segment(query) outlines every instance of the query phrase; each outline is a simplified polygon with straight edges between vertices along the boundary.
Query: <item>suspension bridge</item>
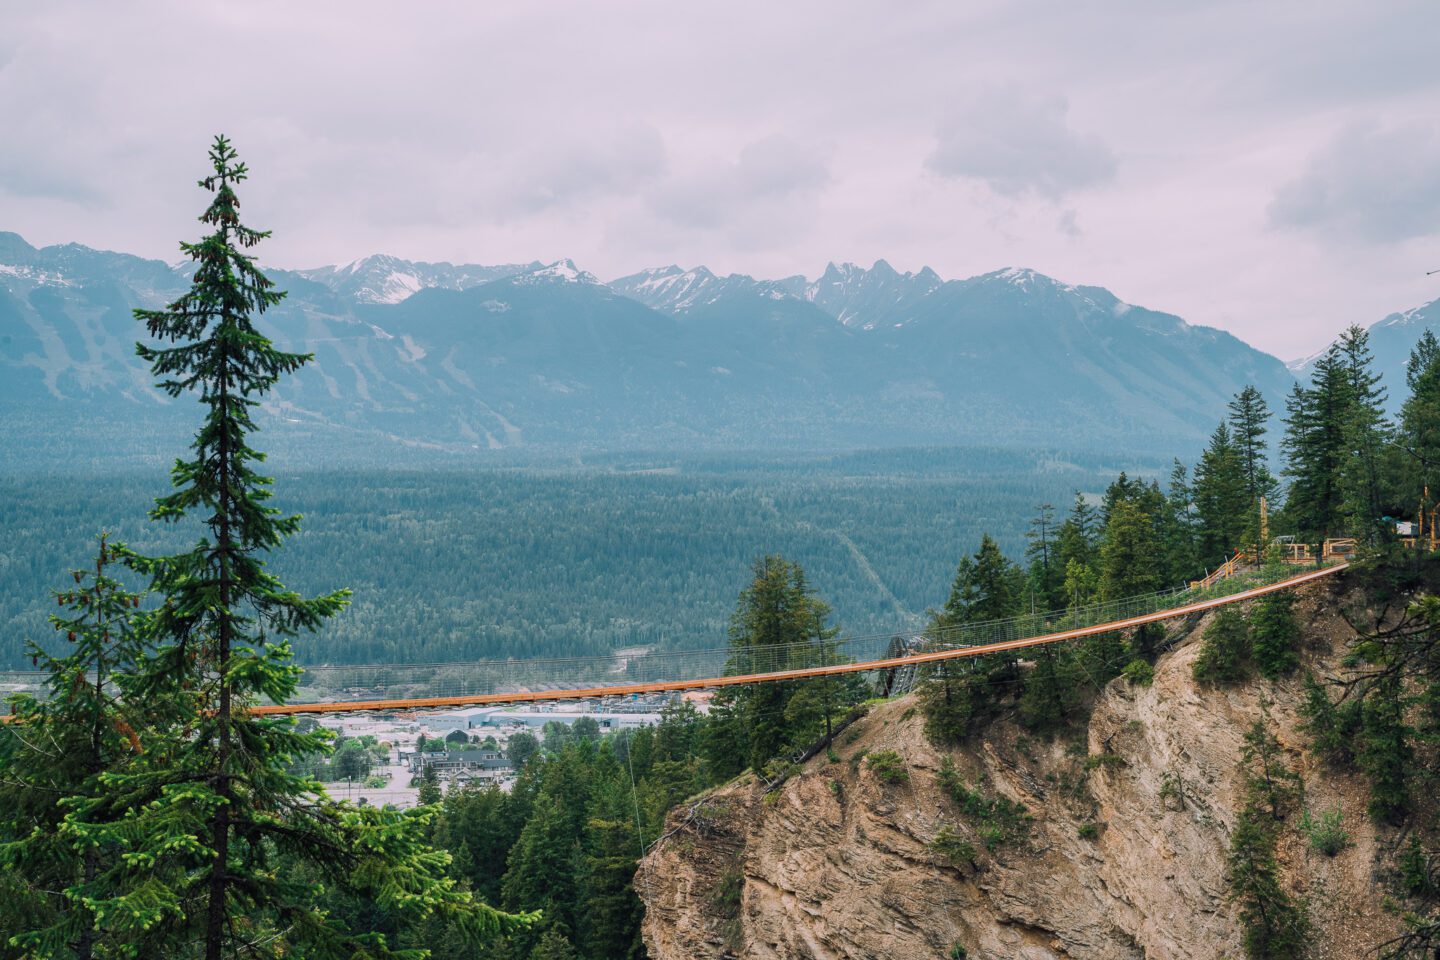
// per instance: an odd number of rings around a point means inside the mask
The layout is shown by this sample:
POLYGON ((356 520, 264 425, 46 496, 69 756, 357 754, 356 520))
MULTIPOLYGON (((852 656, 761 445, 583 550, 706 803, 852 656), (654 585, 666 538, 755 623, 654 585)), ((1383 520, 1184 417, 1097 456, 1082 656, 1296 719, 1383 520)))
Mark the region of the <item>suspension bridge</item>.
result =
MULTIPOLYGON (((890 634, 768 646, 724 647, 696 651, 626 652, 608 657, 307 668, 295 702, 251 706, 254 714, 320 714, 415 711, 476 706, 640 696, 875 672, 890 677, 909 675, 927 664, 1022 650, 1187 617, 1331 577, 1347 568, 1347 562, 1338 563, 1257 583, 1236 573, 1227 581, 1052 612, 963 625, 923 636, 901 637, 890 634)), ((896 689, 893 682, 882 685, 887 692, 896 689)))
MULTIPOLYGON (((599 657, 410 664, 318 665, 304 667, 296 696, 290 702, 254 704, 248 710, 257 715, 338 714, 380 712, 400 713, 493 705, 623 698, 875 672, 881 676, 877 686, 885 695, 908 690, 925 665, 1017 651, 1184 618, 1331 577, 1349 567, 1344 557, 1334 557, 1330 563, 1293 574, 1294 566, 1259 568, 1230 561, 1215 575, 1179 589, 998 620, 963 624, 917 636, 892 633, 840 638, 821 638, 801 643, 652 651, 638 647, 599 657)), ((0 673, 0 694, 26 692, 43 696, 47 673, 27 672, 0 673)))

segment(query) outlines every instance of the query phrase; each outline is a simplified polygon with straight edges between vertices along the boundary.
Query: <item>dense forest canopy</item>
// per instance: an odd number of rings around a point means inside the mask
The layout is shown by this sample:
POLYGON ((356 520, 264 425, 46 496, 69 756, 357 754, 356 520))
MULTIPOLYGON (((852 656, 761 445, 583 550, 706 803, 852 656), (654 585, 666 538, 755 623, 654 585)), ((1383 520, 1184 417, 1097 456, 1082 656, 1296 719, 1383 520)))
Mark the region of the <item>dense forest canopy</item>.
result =
MULTIPOLYGON (((853 635, 910 628, 944 590, 959 551, 987 530, 1010 552, 1023 550, 1025 525, 1035 502, 1068 502, 1076 489, 1099 492, 1121 466, 1155 475, 1165 464, 979 448, 848 455, 788 461, 757 457, 695 460, 620 455, 593 466, 496 471, 328 471, 283 473, 277 478, 277 502, 304 515, 305 524, 270 564, 299 590, 320 591, 342 584, 354 590, 354 602, 319 634, 296 638, 297 655, 306 663, 405 662, 601 654, 633 644, 711 648, 723 645, 728 614, 753 558, 776 551, 803 564, 815 587, 834 605, 836 622, 853 635)), ((0 513, 0 550, 6 574, 0 599, 0 667, 20 667, 24 639, 48 639, 46 593, 56 574, 86 556, 90 532, 104 528, 140 547, 174 546, 176 534, 144 521, 149 500, 164 482, 156 473, 131 473, 119 476, 0 477, 0 495, 15 508, 0 513)))

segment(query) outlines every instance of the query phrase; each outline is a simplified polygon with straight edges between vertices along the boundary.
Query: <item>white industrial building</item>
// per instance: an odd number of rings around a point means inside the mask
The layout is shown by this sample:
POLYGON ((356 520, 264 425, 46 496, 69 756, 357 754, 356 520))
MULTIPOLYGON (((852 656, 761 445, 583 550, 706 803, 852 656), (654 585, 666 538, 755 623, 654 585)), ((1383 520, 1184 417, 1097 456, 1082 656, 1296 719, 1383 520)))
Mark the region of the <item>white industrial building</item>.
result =
POLYGON ((427 729, 438 732, 481 728, 526 727, 539 728, 552 721, 570 725, 582 717, 589 717, 595 720, 602 731, 632 729, 659 724, 661 716, 658 712, 600 712, 582 709, 562 709, 543 707, 518 709, 505 707, 470 707, 421 715, 420 721, 427 729))

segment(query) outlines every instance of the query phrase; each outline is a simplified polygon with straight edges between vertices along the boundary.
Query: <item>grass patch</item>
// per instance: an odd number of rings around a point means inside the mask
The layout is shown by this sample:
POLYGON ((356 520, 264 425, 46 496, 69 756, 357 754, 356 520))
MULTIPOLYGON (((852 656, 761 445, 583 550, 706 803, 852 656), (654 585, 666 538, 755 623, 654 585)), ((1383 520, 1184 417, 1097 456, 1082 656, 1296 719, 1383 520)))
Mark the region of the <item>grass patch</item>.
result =
POLYGON ((926 846, 955 867, 974 866, 976 855, 975 847, 949 825, 945 825, 926 846))
POLYGON ((999 846, 1021 842, 1027 838, 1033 819, 1023 805, 999 795, 987 795, 982 782, 972 787, 967 784, 947 756, 942 763, 937 780, 944 791, 959 807, 962 813, 974 824, 977 835, 987 850, 993 850, 999 846))
POLYGON ((1321 853, 1329 857, 1333 857, 1350 845, 1350 838, 1343 825, 1343 813, 1338 804, 1334 809, 1320 814, 1319 818, 1313 818, 1308 810, 1302 813, 1301 829, 1307 836, 1311 849, 1321 853))
POLYGON ((868 766, 871 771, 881 782, 894 785, 908 782, 910 778, 908 769, 902 757, 894 751, 879 751, 868 755, 868 766))

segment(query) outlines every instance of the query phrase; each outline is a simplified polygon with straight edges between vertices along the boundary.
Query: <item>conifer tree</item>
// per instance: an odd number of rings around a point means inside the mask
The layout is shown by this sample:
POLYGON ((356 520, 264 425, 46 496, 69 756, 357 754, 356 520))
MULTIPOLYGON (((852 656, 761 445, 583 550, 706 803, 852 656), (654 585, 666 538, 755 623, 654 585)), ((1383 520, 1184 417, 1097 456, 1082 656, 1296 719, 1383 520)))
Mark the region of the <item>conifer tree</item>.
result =
POLYGON ((1413 731, 1405 716, 1409 700, 1405 695, 1399 673, 1386 673, 1370 682, 1361 706, 1361 726, 1356 755, 1358 763, 1370 778, 1371 792, 1368 810, 1374 820, 1398 825, 1411 807, 1412 800, 1409 780, 1414 760, 1413 731))
POLYGON ((1170 583, 1180 583, 1193 578, 1197 565, 1194 507, 1186 466, 1176 457, 1168 484, 1162 533, 1165 557, 1166 581, 1170 583))
MULTIPOLYGON (((1282 820, 1301 794, 1300 777, 1287 765, 1282 747, 1269 727, 1267 713, 1254 722, 1244 735, 1241 753, 1241 765, 1247 770, 1246 787, 1247 804, 1266 810, 1273 820, 1282 820)), ((1262 702, 1262 710, 1268 709, 1266 704, 1262 702)))
POLYGON ((1038 732, 1051 732, 1061 727, 1078 702, 1080 674, 1073 651, 1066 645, 1047 644, 1035 649, 1033 656, 1034 664, 1027 674, 1020 704, 1020 717, 1027 727, 1038 732))
MULTIPOLYGON (((927 734, 938 743, 957 742, 969 733, 974 721, 993 715, 1002 699, 1011 691, 1011 684, 1018 679, 1018 660, 1014 654, 993 654, 953 663, 942 661, 927 672, 927 681, 920 689, 920 703, 926 715, 927 734)), ((1019 601, 1020 569, 1005 557, 994 540, 986 533, 976 553, 962 558, 944 608, 933 613, 926 634, 936 644, 956 643, 959 638, 956 628, 1014 616, 1019 601)))
POLYGON ((101 535, 93 568, 72 570, 73 586, 54 593, 60 612, 49 617, 53 628, 67 637, 64 655, 53 655, 37 644, 28 645, 33 661, 46 672, 47 698, 19 697, 12 701, 13 723, 0 739, 0 863, 7 880, 0 884, 0 926, 11 947, 37 957, 69 957, 86 960, 120 949, 134 930, 129 916, 97 912, 88 899, 102 894, 120 867, 113 836, 102 847, 71 828, 71 821, 92 823, 91 836, 105 836, 124 815, 102 777, 127 769, 144 752, 145 716, 125 694, 130 675, 145 648, 132 626, 139 598, 107 571, 124 547, 101 535))
POLYGON ((1279 745, 1263 721, 1257 721, 1245 735, 1240 764, 1245 772, 1245 802, 1231 837, 1228 864, 1230 895, 1239 903, 1244 951, 1251 960, 1300 960, 1306 955, 1309 927, 1303 904, 1297 904, 1282 887, 1276 849, 1278 838, 1277 820, 1298 793, 1298 779, 1283 761, 1279 745))
POLYGON ((1296 384, 1287 402, 1286 429, 1282 442, 1286 474, 1291 480, 1285 508, 1291 524, 1308 543, 1340 534, 1346 529, 1345 498, 1342 471, 1349 457, 1347 426, 1351 418, 1351 380, 1338 347, 1333 344, 1316 363, 1309 388, 1296 384))
POLYGON ((1060 561, 1057 541, 1058 529, 1056 524, 1054 507, 1047 502, 1036 507, 1037 512, 1027 532, 1026 558, 1030 563, 1029 585, 1038 610, 1046 612, 1064 607, 1064 568, 1060 561))
POLYGON ((1103 496, 1100 514, 1100 523, 1102 527, 1108 526, 1117 506, 1121 503, 1135 500, 1141 493, 1143 486, 1141 481, 1131 480, 1123 470, 1107 488, 1103 496))
POLYGON ((1440 341, 1431 330, 1424 330, 1407 360, 1406 377, 1409 394, 1402 406, 1397 441, 1407 460, 1406 479, 1402 495, 1407 504, 1417 504, 1417 511, 1433 511, 1440 494, 1440 341))
MULTIPOLYGON (((754 562, 752 581, 741 594, 731 621, 730 654, 726 668, 727 674, 754 673, 818 665, 841 659, 831 642, 836 632, 825 624, 830 608, 810 590, 802 568, 777 556, 765 556, 754 562)), ((804 684, 790 682, 726 688, 715 699, 719 713, 717 721, 732 732, 744 746, 744 763, 757 770, 795 744, 787 722, 787 706, 804 684)), ((814 685, 805 696, 810 704, 803 712, 832 717, 846 687, 839 681, 828 678, 806 682, 814 685)), ((735 762, 734 745, 712 739, 712 763, 717 771, 729 768, 735 762)))
MULTIPOLYGON (((558 930, 553 928, 546 931, 529 955, 529 960, 580 960, 580 955, 565 935, 558 930)), ((621 958, 625 955, 615 954, 616 958, 621 958)), ((608 957, 613 955, 604 954, 608 957)))
POLYGON ((1275 680, 1293 671, 1298 665, 1299 659, 1296 647, 1300 637, 1300 629, 1293 612, 1294 596, 1288 590, 1263 596, 1257 601, 1251 614, 1252 654, 1259 672, 1268 679, 1275 680))
POLYGON ((1254 541, 1263 550, 1265 544, 1258 544, 1260 525, 1259 509, 1262 498, 1273 498, 1278 486, 1268 467, 1268 457, 1264 439, 1267 433, 1270 410, 1262 394, 1252 385, 1247 385, 1229 403, 1229 423, 1231 438, 1243 475, 1247 510, 1244 538, 1247 543, 1254 541))
POLYGON ((1222 422, 1215 431, 1196 468, 1193 494, 1198 523, 1198 542, 1201 560, 1208 567, 1214 567, 1228 559, 1246 538, 1251 504, 1246 489, 1245 469, 1240 452, 1233 442, 1227 425, 1222 422))
POLYGON ((1192 666, 1193 678, 1202 683, 1225 685, 1236 683, 1244 678, 1251 652, 1251 640, 1248 627, 1243 617, 1231 607, 1224 607, 1217 612, 1203 634, 1201 648, 1192 666))
POLYGON ((1309 925, 1303 903, 1296 903, 1281 885, 1279 863, 1275 855, 1279 832, 1276 825, 1299 794, 1299 777, 1286 765, 1280 745, 1262 717, 1245 733, 1240 762, 1244 774, 1245 802, 1231 837, 1228 861, 1229 884, 1232 897, 1239 903, 1243 945, 1250 960, 1299 960, 1307 954, 1309 925))
POLYGON ((547 931, 555 931, 568 936, 577 930, 577 909, 579 905, 581 854, 578 832, 573 827, 571 812, 565 810, 560 800, 549 792, 542 792, 509 856, 508 868, 502 882, 503 902, 509 910, 539 909, 543 918, 542 924, 530 930, 515 933, 511 939, 528 949, 547 931))
POLYGON ((1340 336, 1338 349, 1347 381, 1348 402, 1342 428, 1346 455, 1341 464, 1341 485, 1346 516, 1350 530, 1373 544, 1381 541, 1387 534, 1384 524, 1385 505, 1382 486, 1381 463, 1390 432, 1384 410, 1386 395, 1379 374, 1374 371, 1367 330, 1353 325, 1340 336))
POLYGON ((644 910, 632 885, 637 859, 641 853, 628 780, 624 780, 612 752, 607 763, 597 763, 596 790, 591 805, 585 835, 587 904, 583 919, 583 941, 590 956, 626 960, 645 957, 639 929, 644 910))
MULTIPOLYGON (((153 644, 128 693, 164 731, 147 743, 143 761, 105 779, 114 803, 127 807, 123 835, 129 875, 93 901, 98 913, 130 914, 145 930, 130 946, 147 955, 218 959, 257 951, 313 957, 399 956, 378 932, 351 928, 324 908, 319 884, 305 880, 309 869, 280 869, 288 861, 313 869, 333 889, 368 899, 398 917, 421 921, 439 913, 477 940, 521 922, 474 901, 444 875, 448 858, 422 840, 429 813, 355 808, 330 800, 317 782, 289 772, 291 758, 326 752, 323 733, 300 733, 291 719, 254 716, 246 708, 262 699, 282 703, 294 695, 300 671, 293 663, 288 638, 321 625, 348 601, 345 590, 309 599, 287 590, 265 567, 264 557, 298 529, 299 519, 269 507, 270 480, 256 470, 264 456, 251 446, 252 411, 278 381, 310 358, 277 350, 255 326, 256 317, 282 299, 248 252, 269 235, 241 224, 236 186, 248 177, 228 139, 217 137, 210 151, 212 171, 199 185, 213 195, 200 219, 212 232, 181 249, 196 265, 190 290, 163 310, 135 311, 159 346, 137 347, 170 396, 196 393, 205 415, 187 458, 172 470, 173 492, 157 500, 153 518, 175 524, 198 514, 206 530, 187 552, 154 558, 126 555, 164 602, 143 621, 153 644)), ((73 826, 82 840, 100 842, 117 834, 100 819, 90 818, 73 826)))
POLYGON ((983 533, 980 547, 973 556, 962 561, 943 611, 946 627, 1002 619, 1018 613, 1020 597, 1017 587, 1019 570, 1004 556, 995 540, 983 533))
POLYGON ((1163 588, 1157 558, 1163 556, 1153 520, 1136 502, 1124 501, 1116 505, 1106 526, 1100 561, 1100 593, 1105 600, 1122 599, 1154 592, 1163 588))

